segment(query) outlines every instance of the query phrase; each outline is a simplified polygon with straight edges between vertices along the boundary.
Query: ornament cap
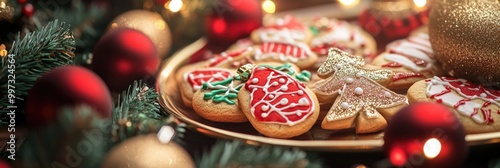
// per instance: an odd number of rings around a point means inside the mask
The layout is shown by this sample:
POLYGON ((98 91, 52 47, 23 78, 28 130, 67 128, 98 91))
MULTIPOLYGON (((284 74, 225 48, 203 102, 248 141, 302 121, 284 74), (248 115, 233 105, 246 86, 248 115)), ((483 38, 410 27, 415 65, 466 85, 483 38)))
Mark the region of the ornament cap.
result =
POLYGON ((257 66, 254 64, 246 64, 244 65, 239 68, 238 68, 237 72, 239 76, 242 81, 246 81, 251 73, 252 73, 253 69, 257 66))

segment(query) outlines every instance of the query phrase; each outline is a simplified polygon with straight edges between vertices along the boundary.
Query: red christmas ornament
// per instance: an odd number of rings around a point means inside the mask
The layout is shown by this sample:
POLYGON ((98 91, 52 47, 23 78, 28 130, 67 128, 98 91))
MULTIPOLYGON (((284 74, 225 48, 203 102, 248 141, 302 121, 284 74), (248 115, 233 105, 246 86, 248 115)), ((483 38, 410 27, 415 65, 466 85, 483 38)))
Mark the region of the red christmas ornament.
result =
POLYGON ((467 145, 465 139, 466 134, 464 128, 454 114, 446 107, 436 103, 429 103, 418 103, 407 106, 394 115, 389 121, 384 136, 384 147, 392 164, 396 166, 405 167, 446 168, 460 167, 465 159, 467 154, 467 145))
POLYGON ((374 37, 377 42, 379 49, 384 49, 387 44, 395 40, 405 38, 414 30, 427 23, 429 10, 423 7, 417 11, 415 6, 411 0, 376 0, 372 7, 362 12, 358 19, 360 26, 374 37))
POLYGON ((83 105, 87 105, 93 108, 98 115, 104 118, 110 117, 112 110, 112 102, 110 93, 103 82, 96 74, 89 70, 78 66, 62 66, 54 69, 48 72, 38 79, 29 92, 26 104, 26 114, 28 125, 34 127, 43 126, 55 120, 57 113, 62 108, 83 105))
POLYGON ((9 162, 3 161, 5 160, 0 159, 0 168, 11 168, 11 166, 7 163, 9 162))
POLYGON ((238 40, 249 36, 252 31, 262 26, 262 20, 263 16, 260 1, 254 0, 221 0, 214 4, 211 14, 207 15, 205 23, 206 27, 209 49, 216 53, 222 52, 230 45, 238 40))
POLYGON ((109 31, 101 38, 94 48, 93 53, 92 68, 105 82, 111 91, 120 92, 125 90, 136 80, 142 80, 148 82, 149 79, 154 79, 155 73, 159 64, 159 56, 153 43, 146 35, 139 31, 128 28, 117 28, 109 31))
POLYGON ((25 16, 27 18, 31 18, 32 15, 33 17, 34 12, 34 8, 32 4, 28 3, 24 5, 22 9, 22 13, 24 17, 25 16))

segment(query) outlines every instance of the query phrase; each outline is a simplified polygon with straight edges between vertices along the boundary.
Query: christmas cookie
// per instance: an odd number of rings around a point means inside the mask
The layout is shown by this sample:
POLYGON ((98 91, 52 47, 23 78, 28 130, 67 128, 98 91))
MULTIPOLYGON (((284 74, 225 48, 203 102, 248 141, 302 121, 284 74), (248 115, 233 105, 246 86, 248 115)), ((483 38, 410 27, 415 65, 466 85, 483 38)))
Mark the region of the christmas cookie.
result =
POLYGON ((429 34, 425 32, 421 32, 408 37, 408 38, 396 41, 389 44, 386 51, 376 57, 372 63, 373 65, 393 70, 395 73, 391 83, 387 87, 393 90, 406 90, 415 82, 434 76, 440 76, 444 73, 438 64, 434 56, 429 39, 429 34))
POLYGON ((178 80, 181 94, 183 102, 187 107, 192 107, 192 102, 193 94, 202 87, 202 84, 206 82, 211 82, 220 81, 228 78, 234 76, 230 70, 221 68, 199 68, 192 70, 188 71, 182 74, 182 79, 178 80))
POLYGON ((264 26, 258 29, 254 30, 251 34, 251 39, 254 43, 275 42, 289 43, 290 44, 299 42, 301 43, 305 43, 309 42, 312 36, 312 32, 304 25, 296 20, 295 18, 290 15, 288 15, 283 18, 276 19, 275 23, 267 26, 264 26))
POLYGON ((481 85, 474 84, 464 79, 459 79, 448 77, 435 77, 417 82, 408 89, 408 99, 410 103, 420 102, 424 101, 435 102, 442 104, 446 106, 453 111, 460 120, 467 133, 480 133, 500 131, 500 104, 500 91, 486 88, 481 85))
POLYGON ((386 119, 390 118, 393 114, 406 105, 406 97, 393 92, 383 86, 390 81, 392 74, 391 70, 373 69, 365 67, 363 58, 353 56, 338 49, 331 48, 324 64, 318 69, 317 74, 324 79, 313 84, 311 88, 318 98, 320 102, 333 102, 321 124, 323 129, 332 130, 340 130, 355 127, 356 133, 368 133, 380 131, 386 127, 387 123, 386 119))
POLYGON ((214 54, 213 57, 204 62, 206 67, 212 67, 227 68, 236 69, 245 64, 250 63, 255 63, 253 62, 255 61, 251 60, 251 55, 253 55, 255 51, 252 47, 245 47, 247 48, 235 49, 226 51, 219 54, 214 54))
POLYGON ((199 115, 204 118, 208 120, 219 122, 233 122, 235 123, 248 121, 246 117, 241 110, 238 102, 237 97, 239 91, 243 85, 242 81, 237 77, 232 76, 220 81, 210 82, 203 83, 201 87, 193 96, 192 103, 194 111, 199 115))
POLYGON ((244 66, 239 73, 247 79, 243 87, 238 94, 238 99, 242 110, 255 129, 262 134, 269 137, 280 138, 291 138, 302 134, 306 132, 313 126, 317 119, 319 114, 319 104, 317 99, 313 92, 302 83, 291 76, 278 70, 268 67, 258 67, 256 68, 244 66), (245 68, 251 72, 244 70, 245 68))
POLYGON ((310 43, 311 50, 319 56, 319 60, 313 68, 318 68, 323 63, 326 58, 328 54, 328 50, 333 47, 344 51, 348 53, 366 58, 371 58, 376 54, 377 50, 376 43, 373 37, 359 27, 342 20, 324 18, 320 18, 314 20, 310 25, 311 29, 316 31, 316 35, 312 39, 310 43))
POLYGON ((255 53, 253 58, 254 60, 263 62, 268 61, 274 61, 284 63, 292 63, 296 65, 302 69, 306 69, 312 66, 317 60, 317 55, 310 50, 309 46, 304 43, 292 43, 270 42, 265 42, 255 46, 255 53))

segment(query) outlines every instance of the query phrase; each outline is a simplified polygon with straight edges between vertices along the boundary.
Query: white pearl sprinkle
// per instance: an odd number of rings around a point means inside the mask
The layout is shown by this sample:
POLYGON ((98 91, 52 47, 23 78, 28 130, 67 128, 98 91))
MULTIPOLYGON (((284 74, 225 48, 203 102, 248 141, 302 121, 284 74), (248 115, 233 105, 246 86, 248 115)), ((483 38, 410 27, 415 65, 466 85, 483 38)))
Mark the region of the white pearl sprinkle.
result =
POLYGON ((356 77, 360 77, 364 74, 362 72, 358 72, 356 75, 356 77))
POLYGON ((386 92, 388 91, 384 92, 384 96, 388 98, 393 96, 388 92, 386 92))
POLYGON ((349 77, 345 79, 345 82, 349 84, 354 82, 354 79, 349 77))
POLYGON ((270 84, 272 85, 270 86, 278 86, 278 82, 274 82, 270 84))
POLYGON ((340 67, 341 69, 343 65, 341 64, 336 64, 336 68, 340 69, 340 67))
POLYGON ((258 81, 258 78, 253 78, 251 82, 254 84, 258 83, 259 79, 258 81))
POLYGON ((303 95, 305 93, 301 90, 300 90, 296 93, 299 95, 303 95))
POLYGON ((346 102, 342 102, 341 104, 342 108, 346 108, 344 109, 350 108, 350 105, 346 102))
POLYGON ((356 87, 354 90, 354 91, 356 95, 360 95, 363 94, 363 89, 359 87, 356 87))
POLYGON ((269 98, 273 99, 275 96, 271 94, 270 93, 269 98))
POLYGON ((282 84, 285 83, 285 79, 284 78, 281 78, 278 80, 280 84, 281 82, 282 84))

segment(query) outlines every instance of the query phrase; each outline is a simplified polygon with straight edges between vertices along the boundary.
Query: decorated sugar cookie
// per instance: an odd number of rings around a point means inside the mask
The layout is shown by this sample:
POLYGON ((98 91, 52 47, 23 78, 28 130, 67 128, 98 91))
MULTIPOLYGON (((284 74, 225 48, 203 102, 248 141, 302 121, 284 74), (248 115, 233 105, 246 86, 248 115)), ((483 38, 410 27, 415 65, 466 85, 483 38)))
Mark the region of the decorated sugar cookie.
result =
POLYGON ((486 88, 484 86, 474 84, 464 79, 458 79, 450 77, 435 77, 417 82, 408 89, 408 98, 410 103, 426 101, 438 102, 450 108, 461 121, 465 129, 469 133, 479 133, 500 131, 500 91, 486 88))
POLYGON ((264 62, 268 61, 272 61, 284 63, 292 63, 296 65, 302 69, 306 69, 312 66, 316 61, 318 57, 310 50, 309 46, 304 43, 292 43, 270 42, 265 42, 255 46, 254 60, 264 62))
POLYGON ((318 68, 323 63, 326 58, 328 54, 329 49, 333 47, 344 51, 348 53, 366 58, 370 58, 377 53, 376 41, 366 32, 359 27, 342 20, 323 18, 325 17, 314 20, 311 24, 311 28, 316 31, 317 36, 313 37, 310 44, 311 50, 319 56, 319 60, 315 67, 318 68))
POLYGON ((216 54, 211 58, 206 61, 206 66, 209 67, 229 68, 236 69, 245 64, 255 62, 249 57, 254 53, 254 49, 251 47, 248 47, 240 49, 223 52, 219 54, 216 54))
POLYGON ((194 94, 192 102, 194 111, 199 115, 204 118, 212 121, 221 122, 231 122, 235 123, 248 121, 246 117, 241 110, 237 99, 238 91, 242 88, 243 84, 241 80, 236 76, 231 76, 227 78, 219 81, 207 82, 203 83, 201 88, 194 94))
POLYGON ((288 43, 290 44, 299 42, 302 43, 307 43, 313 35, 308 28, 301 23, 296 20, 292 15, 288 15, 284 17, 276 19, 275 23, 271 25, 265 26, 262 27, 253 31, 251 35, 251 40, 256 43, 273 42, 277 42, 288 43))
POLYGON ((193 94, 202 87, 202 84, 206 82, 211 82, 223 80, 232 77, 232 73, 228 69, 216 68, 198 68, 200 69, 195 69, 187 72, 183 74, 183 77, 179 85, 182 97, 182 99, 185 105, 189 107, 192 107, 192 102, 193 94))
POLYGON ((392 80, 392 82, 387 87, 395 90, 408 89, 414 82, 434 76, 442 76, 443 71, 437 63, 432 50, 428 33, 424 32, 420 32, 411 36, 406 39, 396 41, 389 44, 386 51, 376 57, 372 64, 381 67, 395 71, 395 75, 392 80))
POLYGON ((238 99, 242 110, 250 122, 257 131, 266 136, 278 138, 291 138, 302 134, 306 132, 313 126, 319 115, 319 104, 317 99, 313 92, 302 83, 286 73, 267 67, 255 67, 247 65, 239 69, 240 73, 246 81, 244 86, 240 91, 238 95, 238 99))
POLYGON ((380 84, 386 84, 391 78, 392 72, 388 70, 376 69, 371 69, 364 67, 364 60, 359 57, 355 57, 338 49, 331 48, 329 52, 326 62, 319 68, 317 74, 324 79, 312 85, 311 88, 317 96, 320 102, 334 101, 322 123, 322 128, 329 130, 339 130, 351 128, 355 124, 356 133, 368 133, 380 131, 386 127, 387 123, 385 118, 391 117, 400 108, 406 105, 406 97, 395 93, 384 87, 380 84))

